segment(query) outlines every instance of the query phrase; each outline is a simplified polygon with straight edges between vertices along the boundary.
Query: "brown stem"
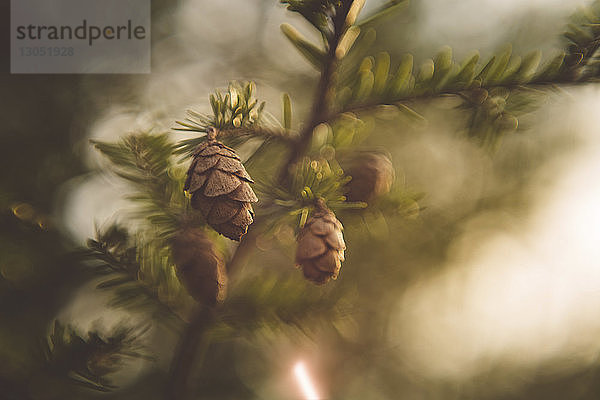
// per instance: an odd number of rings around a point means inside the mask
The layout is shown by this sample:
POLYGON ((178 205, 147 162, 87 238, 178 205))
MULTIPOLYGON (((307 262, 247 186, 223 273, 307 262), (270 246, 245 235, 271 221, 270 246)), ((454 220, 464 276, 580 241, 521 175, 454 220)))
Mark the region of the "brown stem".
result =
POLYGON ((172 362, 167 385, 164 397, 165 400, 183 400, 189 391, 189 379, 198 350, 207 326, 211 324, 216 315, 215 308, 200 306, 194 313, 190 322, 186 328, 182 337, 179 342, 172 362))
POLYGON ((325 121, 330 112, 331 105, 333 104, 335 95, 335 84, 338 64, 339 60, 336 54, 336 50, 341 39, 347 28, 346 23, 346 18, 353 1, 345 1, 333 18, 333 34, 328 42, 328 50, 316 91, 314 104, 309 121, 301 132, 294 146, 291 150, 279 176, 278 183, 284 183, 288 178, 291 167, 299 161, 304 155, 309 147, 313 132, 316 126, 325 121))

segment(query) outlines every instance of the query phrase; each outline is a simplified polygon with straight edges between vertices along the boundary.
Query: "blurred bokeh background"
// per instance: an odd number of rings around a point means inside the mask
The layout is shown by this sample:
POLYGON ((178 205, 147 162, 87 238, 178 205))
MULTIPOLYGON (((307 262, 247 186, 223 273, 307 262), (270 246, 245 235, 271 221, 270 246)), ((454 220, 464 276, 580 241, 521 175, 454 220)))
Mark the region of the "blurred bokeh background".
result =
MULTIPOLYGON (((194 375, 196 399, 302 399, 292 372, 295 363, 303 359, 322 399, 596 399, 600 397, 600 206, 600 137, 600 92, 595 84, 549 92, 493 155, 461 134, 465 119, 444 101, 435 101, 421 110, 427 122, 372 119, 369 145, 387 147, 397 170, 395 185, 423 193, 421 213, 410 218, 373 215, 367 225, 346 223, 347 259, 337 284, 344 289, 353 312, 335 319, 334 327, 316 327, 310 330, 269 329, 213 345, 194 375)), ((130 189, 105 172, 105 164, 89 143, 89 139, 112 140, 139 130, 169 131, 188 109, 209 112, 208 94, 232 80, 254 80, 268 111, 279 118, 281 92, 289 92, 294 102, 294 124, 299 124, 310 109, 317 74, 291 47, 278 28, 287 21, 311 38, 315 36, 306 23, 273 0, 210 1, 206 0, 152 1, 152 73, 148 75, 9 75, 9 59, 2 59, 0 153, 0 399, 109 398, 157 398, 180 330, 154 323, 144 339, 156 360, 128 362, 113 378, 118 387, 108 394, 52 383, 40 371, 40 346, 55 318, 84 331, 95 325, 106 332, 123 319, 144 325, 144 314, 108 307, 109 294, 95 290, 95 277, 72 253, 109 220, 128 224, 124 210, 131 206, 124 197, 130 189)), ((518 55, 540 48, 547 57, 564 45, 560 38, 568 18, 584 1, 413 0, 411 4, 379 23, 372 54, 385 49, 395 59, 410 51, 418 61, 433 56, 443 44, 451 46, 459 60, 477 48, 485 58, 509 42, 518 55)), ((245 268, 254 271, 287 270, 299 279, 290 249, 273 244, 256 251, 245 268)), ((10 24, 8 1, 3 1, 1 14, 5 34, 10 24)), ((367 0, 365 14, 384 2, 367 0)), ((7 33, 2 40, 5 56, 9 42, 7 33)))

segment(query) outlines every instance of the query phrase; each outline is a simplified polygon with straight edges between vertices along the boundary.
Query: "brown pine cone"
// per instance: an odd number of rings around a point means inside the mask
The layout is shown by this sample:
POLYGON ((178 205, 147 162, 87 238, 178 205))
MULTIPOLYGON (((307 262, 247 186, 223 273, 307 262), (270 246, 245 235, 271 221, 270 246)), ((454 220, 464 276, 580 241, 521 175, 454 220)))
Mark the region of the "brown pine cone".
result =
POLYGON ((395 176, 395 172, 391 161, 385 154, 372 152, 360 152, 349 162, 345 169, 346 174, 353 178, 346 185, 344 193, 348 201, 356 202, 360 201, 370 203, 379 197, 389 192, 395 176))
POLYGON ((199 209, 206 219, 208 224, 221 234, 233 240, 239 241, 253 221, 254 212, 251 203, 259 201, 249 184, 253 182, 234 150, 217 141, 212 137, 197 147, 194 153, 194 158, 187 174, 187 178, 184 188, 192 194, 191 204, 193 208, 199 209))
POLYGON ((225 299, 227 283, 227 276, 224 262, 216 250, 213 244, 200 228, 188 228, 180 231, 175 235, 171 243, 171 253, 176 266, 177 276, 190 295, 198 302, 209 305, 213 305, 225 299))
POLYGON ((326 207, 322 201, 319 201, 315 210, 302 229, 298 237, 296 256, 296 263, 302 268, 304 276, 309 280, 317 284, 323 284, 327 282, 331 279, 337 279, 344 256, 345 245, 342 232, 342 225, 331 211, 326 207))

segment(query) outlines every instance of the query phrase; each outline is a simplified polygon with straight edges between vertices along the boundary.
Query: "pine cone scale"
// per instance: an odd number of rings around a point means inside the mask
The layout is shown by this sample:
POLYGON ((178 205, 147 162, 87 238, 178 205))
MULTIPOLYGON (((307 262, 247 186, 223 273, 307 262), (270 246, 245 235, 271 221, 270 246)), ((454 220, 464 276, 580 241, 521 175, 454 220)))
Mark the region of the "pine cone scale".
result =
POLYGON ((344 241, 342 232, 338 229, 332 229, 325 237, 327 244, 331 247, 337 249, 345 248, 345 243, 344 241))
POLYGON ((211 225, 216 231, 225 236, 233 240, 239 240, 247 231, 247 226, 241 227, 228 223, 217 225, 211 225))
POLYGON ((191 203, 192 207, 199 210, 205 218, 206 218, 212 209, 214 201, 214 198, 209 198, 205 196, 198 190, 198 191, 193 192, 191 203))
POLYGON ((305 235, 298 241, 297 260, 309 259, 317 257, 322 255, 327 251, 327 247, 323 241, 319 237, 312 235, 305 235))
POLYGON ((231 222, 235 225, 239 227, 242 227, 247 226, 253 222, 253 215, 252 208, 249 204, 247 207, 241 209, 231 220, 231 222))
POLYGON ((234 150, 223 145, 224 146, 219 149, 218 154, 219 154, 224 157, 233 158, 231 159, 241 160, 239 156, 236 154, 234 150))
POLYGON ((235 172, 234 175, 241 179, 246 181, 250 183, 255 183, 245 169, 242 169, 242 170, 235 172))
POLYGON ((326 221, 322 219, 317 219, 310 227, 311 231, 316 235, 323 236, 328 234, 331 228, 330 229, 330 224, 326 221))
POLYGON ((338 253, 330 251, 324 254, 316 260, 314 265, 320 270, 324 272, 328 272, 333 273, 332 278, 336 279, 338 274, 341 267, 341 262, 338 253))
POLYGON ((203 191, 204 195, 209 197, 213 197, 220 196, 228 194, 232 192, 240 186, 242 182, 238 179, 237 179, 232 175, 217 169, 213 169, 207 181, 203 191))
POLYGON ((216 168, 224 172, 232 173, 236 173, 244 168, 242 164, 239 160, 231 158, 225 157, 221 157, 216 164, 216 168))
POLYGON ((208 222, 211 224, 222 224, 230 220, 236 216, 240 212, 240 208, 239 203, 228 199, 221 200, 223 201, 215 202, 208 215, 208 222))
POLYGON ((255 194, 250 187, 247 182, 242 182, 242 184, 235 190, 229 194, 229 198, 239 201, 244 202, 257 202, 258 200, 255 194))
POLYGON ((197 153, 199 156, 206 157, 214 156, 220 154, 220 149, 217 147, 210 146, 210 144, 208 144, 204 146, 197 153))
POLYGON ((201 188, 207 180, 207 176, 195 173, 191 175, 190 176, 187 181, 184 188, 190 192, 194 192, 201 188))
POLYGON ((303 273, 306 279, 313 282, 317 284, 324 284, 329 281, 330 277, 328 274, 325 274, 319 269, 315 266, 311 264, 306 264, 308 265, 303 266, 303 273))
POLYGON ((194 166, 194 170, 196 174, 201 174, 208 170, 212 168, 218 163, 220 157, 214 156, 210 157, 204 157, 196 159, 195 165, 194 166))

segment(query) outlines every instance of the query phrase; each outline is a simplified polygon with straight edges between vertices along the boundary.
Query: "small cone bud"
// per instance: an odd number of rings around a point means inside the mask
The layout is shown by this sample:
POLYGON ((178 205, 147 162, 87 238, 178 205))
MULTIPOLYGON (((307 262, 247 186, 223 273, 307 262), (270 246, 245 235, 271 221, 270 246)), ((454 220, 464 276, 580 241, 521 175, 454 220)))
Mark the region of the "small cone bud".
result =
POLYGON ((171 244, 172 257, 176 265, 177 276, 190 295, 198 302, 209 305, 213 305, 225 299, 227 282, 227 276, 224 263, 214 246, 201 229, 195 228, 182 229, 176 234, 171 244))
POLYGON ((193 160, 187 174, 187 178, 184 189, 192 194, 191 204, 193 208, 200 210, 209 225, 221 234, 233 240, 239 241, 253 221, 254 213, 251 203, 259 201, 249 184, 253 182, 234 150, 217 141, 213 134, 206 142, 202 143, 195 151, 193 160))
POLYGON ((309 280, 317 284, 323 284, 327 282, 331 279, 337 279, 344 257, 345 245, 342 232, 342 225, 331 211, 320 201, 298 236, 296 256, 296 262, 298 266, 302 268, 304 276, 309 280))
POLYGON ((358 202, 358 201, 370 203, 379 197, 386 194, 390 191, 395 176, 395 172, 391 160, 385 155, 380 153, 370 152, 362 152, 349 161, 345 169, 346 173, 352 177, 352 180, 346 184, 345 191, 345 195, 348 201, 358 202))
POLYGON ((473 89, 468 95, 473 103, 479 104, 483 104, 487 99, 489 95, 488 91, 486 89, 478 88, 477 89, 473 89))

